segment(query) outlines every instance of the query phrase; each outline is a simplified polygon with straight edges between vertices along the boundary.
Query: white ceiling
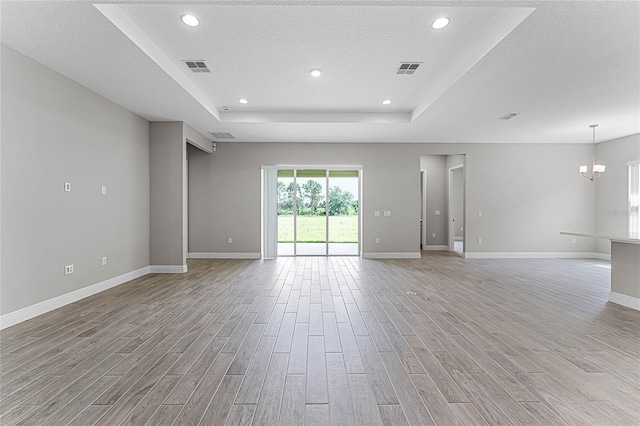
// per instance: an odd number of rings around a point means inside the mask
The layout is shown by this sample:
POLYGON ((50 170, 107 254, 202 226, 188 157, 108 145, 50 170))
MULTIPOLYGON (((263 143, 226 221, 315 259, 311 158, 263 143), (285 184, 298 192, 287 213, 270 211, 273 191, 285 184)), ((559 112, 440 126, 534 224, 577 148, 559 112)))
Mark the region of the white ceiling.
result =
POLYGON ((440 142, 587 143, 591 141, 590 123, 598 123, 597 140, 607 140, 640 132, 640 2, 588 1, 421 1, 413 0, 217 1, 66 2, 1 1, 2 42, 149 120, 181 120, 203 132, 232 132, 238 141, 335 142, 440 142), (205 60, 213 73, 195 74, 188 70, 183 60, 205 60), (422 62, 414 76, 395 74, 400 62, 422 62), (196 14, 201 26, 190 29, 179 20, 183 13, 196 14), (452 19, 448 28, 433 30, 429 24, 442 14, 452 19), (507 122, 497 118, 511 111, 521 114, 507 122), (309 76, 310 68, 321 68, 324 73, 319 79, 309 76), (240 97, 250 100, 245 106, 238 103, 240 97), (382 105, 383 99, 392 99, 392 105, 382 105))

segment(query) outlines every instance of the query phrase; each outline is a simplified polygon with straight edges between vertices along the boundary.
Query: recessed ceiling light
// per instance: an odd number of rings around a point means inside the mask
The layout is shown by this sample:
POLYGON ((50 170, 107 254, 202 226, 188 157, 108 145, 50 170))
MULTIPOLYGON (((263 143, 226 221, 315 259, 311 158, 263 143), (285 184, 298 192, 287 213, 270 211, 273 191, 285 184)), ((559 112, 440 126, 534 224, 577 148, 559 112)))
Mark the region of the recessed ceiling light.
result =
POLYGON ((441 29, 447 26, 450 22, 451 21, 447 18, 445 17, 441 17, 432 22, 432 28, 437 29, 441 29))
POLYGON ((385 105, 389 105, 393 102, 392 101, 388 99, 381 102, 383 103, 381 104, 385 105))
POLYGON ((195 16, 187 14, 185 14, 181 16, 181 18, 182 22, 186 25, 191 27, 195 27, 199 25, 199 21, 195 16))
POLYGON ((244 104, 248 104, 249 101, 247 99, 243 98, 242 98, 238 100, 239 103, 244 104))
POLYGON ((311 69, 310 72, 311 76, 316 77, 318 77, 322 75, 322 70, 315 68, 316 69, 311 69))

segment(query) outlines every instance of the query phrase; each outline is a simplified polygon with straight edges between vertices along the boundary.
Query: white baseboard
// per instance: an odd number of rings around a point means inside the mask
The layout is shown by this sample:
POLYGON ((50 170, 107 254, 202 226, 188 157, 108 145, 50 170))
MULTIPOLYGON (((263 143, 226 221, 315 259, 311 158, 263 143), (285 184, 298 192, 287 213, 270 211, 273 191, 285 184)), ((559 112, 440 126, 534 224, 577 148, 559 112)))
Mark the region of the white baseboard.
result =
POLYGON ((615 303, 627 307, 637 310, 640 310, 640 299, 634 297, 619 293, 614 292, 610 292, 608 300, 613 303, 615 303))
POLYGON ((406 258, 421 258, 421 252, 372 252, 370 253, 362 253, 362 258, 369 259, 385 259, 406 258))
POLYGON ((241 253, 219 252, 192 252, 188 253, 188 258, 195 259, 261 259, 262 257, 261 253, 241 253))
POLYGON ((427 246, 423 246, 422 249, 424 251, 448 251, 449 249, 450 248, 446 245, 425 245, 427 246))
POLYGON ((464 258, 498 258, 502 259, 521 258, 525 259, 528 258, 534 259, 535 258, 560 258, 583 259, 600 259, 607 260, 604 254, 589 252, 464 252, 464 258))
POLYGON ((151 273, 186 273, 188 269, 186 265, 152 265, 149 267, 151 273))
POLYGON ((86 287, 74 291, 21 309, 4 315, 0 316, 0 329, 3 329, 43 314, 106 290, 150 273, 150 266, 142 268, 86 287))
POLYGON ((597 253, 590 253, 593 254, 593 258, 602 260, 606 260, 610 261, 611 259, 611 254, 599 253, 595 252, 597 253))

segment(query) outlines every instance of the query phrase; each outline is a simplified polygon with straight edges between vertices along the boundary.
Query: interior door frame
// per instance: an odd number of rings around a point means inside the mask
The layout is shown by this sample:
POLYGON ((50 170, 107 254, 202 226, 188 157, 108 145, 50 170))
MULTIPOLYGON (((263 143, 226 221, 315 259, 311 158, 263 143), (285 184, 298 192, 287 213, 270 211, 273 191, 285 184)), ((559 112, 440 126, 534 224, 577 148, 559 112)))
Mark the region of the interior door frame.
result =
POLYGON ((453 194, 453 174, 455 170, 462 169, 463 175, 463 189, 462 200, 463 204, 462 208, 463 214, 463 253, 464 251, 464 245, 466 238, 466 229, 464 213, 465 211, 466 191, 465 164, 461 164, 448 168, 447 203, 447 219, 448 251, 454 251, 455 231, 454 227, 452 223, 453 201, 452 192, 453 194))

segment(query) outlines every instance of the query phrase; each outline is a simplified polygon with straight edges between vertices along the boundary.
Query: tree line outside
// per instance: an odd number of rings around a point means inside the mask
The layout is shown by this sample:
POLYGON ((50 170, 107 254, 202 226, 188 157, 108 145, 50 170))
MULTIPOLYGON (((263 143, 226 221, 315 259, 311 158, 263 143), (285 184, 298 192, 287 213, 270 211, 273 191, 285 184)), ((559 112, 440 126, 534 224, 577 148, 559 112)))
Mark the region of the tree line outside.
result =
POLYGON ((293 220, 294 198, 295 193, 297 221, 297 242, 306 243, 321 243, 327 241, 326 230, 326 216, 328 207, 329 223, 329 243, 358 243, 358 220, 359 202, 352 193, 337 186, 330 187, 328 193, 328 204, 325 199, 324 190, 321 184, 313 180, 309 180, 302 185, 292 182, 286 185, 283 181, 278 181, 278 242, 293 242, 294 236, 294 224, 293 220))
MULTIPOLYGON (((281 181, 278 182, 278 215, 293 215, 294 203, 294 192, 295 194, 295 200, 296 214, 300 216, 325 216, 326 212, 327 206, 322 185, 315 180, 309 180, 301 186, 291 181, 288 185, 281 181)), ((352 193, 337 186, 329 187, 328 200, 328 212, 329 216, 353 216, 358 214, 359 204, 352 193)))

